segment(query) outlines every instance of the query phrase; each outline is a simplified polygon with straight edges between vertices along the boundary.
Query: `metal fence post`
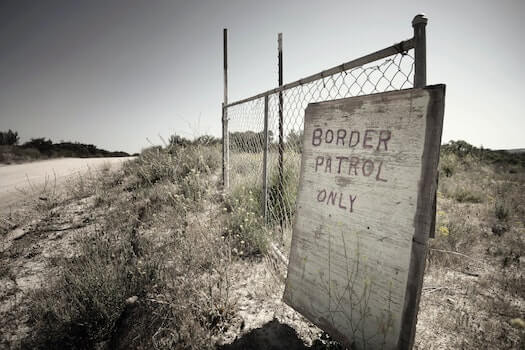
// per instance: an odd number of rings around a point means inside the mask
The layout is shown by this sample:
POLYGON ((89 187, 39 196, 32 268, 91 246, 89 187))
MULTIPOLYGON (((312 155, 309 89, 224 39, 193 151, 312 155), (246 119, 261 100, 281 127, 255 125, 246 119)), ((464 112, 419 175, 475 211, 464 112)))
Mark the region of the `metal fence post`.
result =
POLYGON ((424 14, 418 14, 413 18, 412 25, 414 30, 415 52, 415 62, 414 85, 415 88, 420 88, 426 86, 426 27, 428 20, 424 14))
MULTIPOLYGON (((426 27, 428 20, 424 14, 419 14, 414 17, 412 23, 414 34, 415 45, 414 50, 415 57, 414 88, 421 88, 427 85, 426 76, 426 27)), ((434 239, 435 235, 436 218, 434 214, 431 223, 429 237, 434 239)), ((436 212, 437 204, 437 193, 436 191, 432 205, 434 212, 436 212)), ((437 182, 436 184, 436 190, 437 192, 437 182)))
POLYGON ((263 166, 263 205, 265 225, 268 223, 268 190, 267 186, 268 182, 267 178, 268 160, 267 156, 268 156, 269 139, 268 136, 268 114, 269 96, 265 94, 264 101, 264 133, 263 166))
POLYGON ((223 143, 222 152, 223 160, 222 164, 223 176, 223 185, 225 189, 229 189, 229 145, 228 122, 228 115, 226 106, 228 101, 228 93, 227 64, 227 28, 223 28, 223 46, 224 68, 224 98, 222 106, 222 131, 223 143))
MULTIPOLYGON (((283 184, 284 178, 284 131, 283 108, 283 95, 282 90, 278 93, 279 99, 279 148, 278 146, 279 154, 279 164, 278 162, 279 179, 278 192, 284 205, 284 188, 283 184)), ((278 33, 278 79, 279 87, 283 86, 283 67, 282 44, 282 33, 278 33)), ((281 216, 280 225, 282 229, 284 223, 284 219, 282 215, 281 216)))

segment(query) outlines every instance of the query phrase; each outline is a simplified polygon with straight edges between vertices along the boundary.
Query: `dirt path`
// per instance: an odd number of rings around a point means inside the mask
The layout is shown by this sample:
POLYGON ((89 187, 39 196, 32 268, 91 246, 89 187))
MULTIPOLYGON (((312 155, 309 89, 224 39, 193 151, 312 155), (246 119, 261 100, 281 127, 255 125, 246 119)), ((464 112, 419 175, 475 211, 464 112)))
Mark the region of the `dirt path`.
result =
POLYGON ((39 191, 45 186, 53 186, 61 182, 70 175, 87 172, 90 169, 95 169, 106 165, 110 167, 120 166, 124 161, 134 159, 131 157, 125 157, 121 158, 64 158, 14 165, 0 166, 0 215, 5 213, 22 201, 29 195, 39 191))

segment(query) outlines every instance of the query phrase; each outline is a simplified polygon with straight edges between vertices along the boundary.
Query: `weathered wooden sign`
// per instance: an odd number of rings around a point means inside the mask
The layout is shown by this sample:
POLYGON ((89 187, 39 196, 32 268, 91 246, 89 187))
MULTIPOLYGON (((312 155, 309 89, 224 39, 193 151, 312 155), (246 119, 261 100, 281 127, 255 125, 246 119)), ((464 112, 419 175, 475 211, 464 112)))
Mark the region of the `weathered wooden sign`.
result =
POLYGON ((404 349, 412 346, 424 268, 427 241, 434 212, 432 205, 435 190, 443 118, 445 85, 438 85, 311 104, 306 108, 300 185, 284 301, 349 348, 356 349, 404 349))

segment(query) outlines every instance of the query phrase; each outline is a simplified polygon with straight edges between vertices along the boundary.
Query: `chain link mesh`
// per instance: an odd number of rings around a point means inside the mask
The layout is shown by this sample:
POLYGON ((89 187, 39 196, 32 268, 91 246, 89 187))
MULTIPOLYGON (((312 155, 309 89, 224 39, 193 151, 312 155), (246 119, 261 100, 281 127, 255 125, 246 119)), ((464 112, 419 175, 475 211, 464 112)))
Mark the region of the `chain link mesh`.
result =
POLYGON ((229 139, 230 161, 229 165, 230 173, 230 184, 231 188, 235 188, 239 186, 262 186, 263 157, 264 137, 264 98, 259 98, 248 102, 229 107, 227 111, 229 122, 228 129, 229 139))
POLYGON ((266 221, 269 226, 281 229, 285 243, 289 241, 291 229, 295 212, 295 203, 299 180, 305 108, 310 103, 414 87, 413 86, 414 58, 409 52, 403 52, 389 57, 381 61, 377 61, 331 75, 279 92, 268 95, 268 140, 267 167, 267 198, 265 203, 263 189, 263 173, 264 169, 263 154, 265 144, 264 125, 264 97, 228 107, 227 112, 229 122, 230 152, 230 185, 233 191, 239 186, 251 187, 255 193, 260 193, 261 213, 267 212, 266 221), (282 95, 282 143, 279 142, 280 94, 282 95))

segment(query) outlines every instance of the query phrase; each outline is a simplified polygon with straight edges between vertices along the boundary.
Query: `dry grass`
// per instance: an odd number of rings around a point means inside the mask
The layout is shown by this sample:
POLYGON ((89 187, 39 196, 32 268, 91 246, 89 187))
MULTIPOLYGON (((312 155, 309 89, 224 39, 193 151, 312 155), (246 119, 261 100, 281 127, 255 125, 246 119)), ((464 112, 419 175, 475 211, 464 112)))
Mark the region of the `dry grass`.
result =
MULTIPOLYGON (((7 259, 13 260, 33 249, 33 254, 44 261, 52 275, 39 271, 47 281, 42 288, 31 288, 23 292, 24 306, 17 311, 25 313, 31 332, 9 345, 25 348, 169 348, 178 347, 198 349, 212 347, 211 336, 221 330, 222 325, 232 312, 232 302, 229 297, 230 278, 228 271, 237 242, 227 236, 222 197, 217 193, 216 174, 219 163, 218 148, 194 146, 177 149, 148 149, 135 161, 126 164, 121 171, 114 173, 105 168, 76 177, 66 187, 64 192, 56 192, 35 204, 29 217, 41 213, 30 236, 15 242, 7 259), (70 230, 72 254, 55 255, 50 259, 44 259, 45 250, 30 246, 39 238, 39 246, 51 245, 46 234, 58 230, 70 230), (80 203, 76 214, 89 213, 76 225, 73 217, 66 217, 66 208, 73 203, 80 203)), ((12 274, 8 265, 3 265, 2 279, 12 274)))
POLYGON ((525 276, 523 272, 525 251, 524 202, 522 193, 525 183, 525 170, 513 164, 491 163, 469 154, 460 156, 452 153, 442 156, 438 198, 436 238, 430 241, 425 282, 419 318, 417 338, 418 348, 424 349, 431 348, 441 349, 450 348, 475 349, 480 348, 503 349, 516 349, 525 347, 524 337, 525 330, 512 326, 512 320, 523 318, 525 314, 525 276))
MULTIPOLYGON (((469 152, 448 152, 446 147, 441 157, 436 236, 430 243, 416 342, 419 349, 435 348, 440 349, 459 348, 468 349, 485 348, 512 349, 525 346, 525 331, 518 325, 525 314, 525 277, 523 272, 525 249, 525 203, 523 196, 525 173, 523 166, 504 155, 473 149, 469 152)), ((299 168, 293 164, 299 164, 299 158, 288 155, 283 192, 279 191, 276 160, 270 157, 269 166, 269 226, 274 234, 271 239, 282 242, 288 229, 279 225, 283 222, 293 223, 294 207, 299 168)), ((256 154, 232 153, 233 195, 242 203, 243 199, 261 202, 246 211, 258 212, 262 206, 261 159, 256 154)), ((287 249, 285 244, 282 248, 286 254, 287 249)))
MULTIPOLYGON (((278 184, 276 160, 271 157, 269 166, 270 218, 266 226, 262 214, 261 156, 254 153, 232 158, 232 192, 220 193, 219 176, 220 156, 218 148, 198 145, 178 148, 150 148, 115 173, 104 167, 75 178, 60 192, 51 184, 30 209, 3 218, 0 227, 5 238, 20 228, 25 234, 0 255, 1 304, 14 300, 10 312, 1 314, 2 346, 29 348, 203 349, 216 347, 218 339, 227 334, 230 341, 243 332, 244 320, 256 318, 262 306, 316 339, 315 327, 297 321, 298 315, 278 303, 283 280, 267 276, 262 259, 271 243, 281 243, 288 238, 291 226, 281 222, 292 222, 298 177, 299 154, 288 155, 283 187, 278 184), (262 287, 273 290, 273 294, 258 293, 262 287), (244 279, 253 284, 247 293, 244 279), (27 284, 28 278, 44 282, 27 284)), ((525 181, 525 173, 521 165, 487 162, 483 157, 448 153, 443 155, 440 170, 436 238, 431 240, 416 338, 416 347, 420 349, 514 349, 523 347, 525 330, 519 328, 525 311, 525 280, 523 272, 525 245, 525 204, 522 193, 525 181)))

